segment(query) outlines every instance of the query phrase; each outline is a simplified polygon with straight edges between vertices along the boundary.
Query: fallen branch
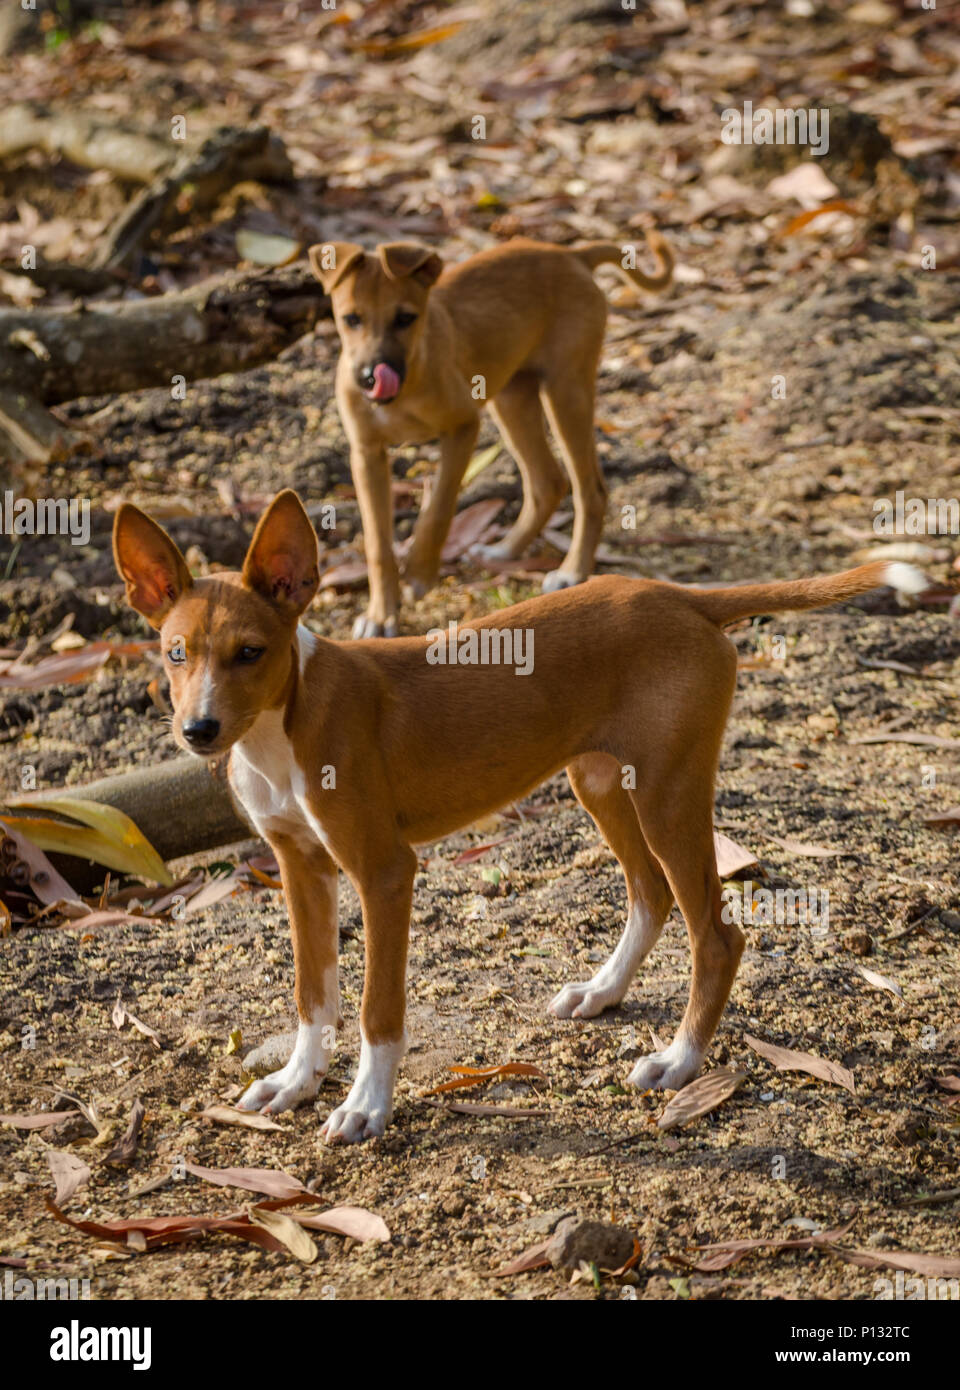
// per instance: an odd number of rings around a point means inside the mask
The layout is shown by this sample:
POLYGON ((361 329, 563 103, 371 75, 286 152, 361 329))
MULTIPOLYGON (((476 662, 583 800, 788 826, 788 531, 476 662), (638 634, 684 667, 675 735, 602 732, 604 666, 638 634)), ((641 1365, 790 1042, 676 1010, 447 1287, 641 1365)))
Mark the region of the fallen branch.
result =
POLYGON ((83 798, 114 806, 126 813, 166 862, 251 838, 255 833, 238 812, 228 785, 224 763, 213 763, 188 755, 180 758, 102 779, 84 787, 70 790, 83 798))
POLYGON ((5 417, 0 435, 0 453, 20 460, 29 448, 33 459, 48 461, 66 427, 50 425, 40 408, 85 396, 110 395, 170 384, 175 376, 196 380, 244 370, 276 357, 329 314, 329 303, 305 262, 286 267, 233 274, 157 298, 116 302, 95 302, 63 309, 0 310, 0 391, 5 417))
POLYGON ((221 196, 241 180, 268 181, 288 181, 294 176, 291 164, 281 141, 264 126, 245 129, 222 128, 209 137, 197 151, 184 153, 169 170, 158 177, 134 199, 116 222, 90 263, 93 269, 117 269, 126 264, 149 234, 160 225, 171 227, 187 220, 190 216, 214 206, 221 196))

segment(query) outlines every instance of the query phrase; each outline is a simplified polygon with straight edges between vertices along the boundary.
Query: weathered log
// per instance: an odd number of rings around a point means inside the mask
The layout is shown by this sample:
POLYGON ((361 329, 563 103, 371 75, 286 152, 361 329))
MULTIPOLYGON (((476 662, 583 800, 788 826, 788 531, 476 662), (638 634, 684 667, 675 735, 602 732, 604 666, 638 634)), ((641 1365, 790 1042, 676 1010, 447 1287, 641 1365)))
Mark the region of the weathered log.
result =
MULTIPOLYGON (((149 299, 83 304, 67 309, 0 310, 0 389, 12 414, 0 436, 0 457, 4 456, 4 438, 19 428, 24 439, 36 430, 36 408, 91 395, 113 394, 172 384, 174 376, 197 380, 248 369, 277 356, 330 313, 329 302, 305 262, 286 267, 231 274, 176 293, 149 299), (16 409, 16 398, 22 398, 20 418, 16 409)), ((38 435, 36 459, 48 459, 38 435)), ((21 458, 21 453, 8 447, 7 457, 21 458)))
POLYGON ((87 786, 70 790, 71 794, 119 808, 131 818, 164 860, 168 861, 251 838, 255 833, 242 817, 229 789, 224 761, 215 764, 186 754, 186 756, 99 780, 87 786))
POLYGON ((31 149, 40 149, 52 157, 62 156, 80 167, 108 171, 129 182, 149 183, 168 167, 175 156, 169 141, 123 128, 99 115, 90 114, 80 110, 54 111, 40 104, 24 102, 13 105, 0 112, 0 156, 9 157, 31 149))
POLYGON ((242 129, 222 128, 209 137, 198 150, 185 152, 168 171, 157 178, 134 199, 112 227, 90 262, 94 269, 119 268, 128 262, 146 237, 158 226, 172 227, 200 211, 213 207, 221 196, 241 180, 289 181, 294 173, 282 142, 263 126, 242 129), (182 190, 190 188, 188 209, 179 206, 182 190))

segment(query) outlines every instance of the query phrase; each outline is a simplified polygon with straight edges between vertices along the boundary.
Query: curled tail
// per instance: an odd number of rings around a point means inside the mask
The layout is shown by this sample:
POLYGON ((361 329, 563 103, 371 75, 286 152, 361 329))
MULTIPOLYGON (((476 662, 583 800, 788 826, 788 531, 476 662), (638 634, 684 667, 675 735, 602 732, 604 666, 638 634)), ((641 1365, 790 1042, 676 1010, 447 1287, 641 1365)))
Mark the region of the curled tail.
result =
POLYGON ((671 282, 674 264, 673 254, 666 240, 657 232, 652 230, 645 234, 647 243, 657 260, 659 270, 653 275, 636 268, 629 268, 623 265, 623 247, 612 242, 597 241, 584 243, 573 248, 573 252, 591 271, 601 264, 609 263, 614 265, 624 279, 649 291, 659 291, 665 289, 671 282))
POLYGON ((721 627, 743 618, 781 611, 796 611, 824 607, 887 585, 906 595, 915 595, 929 588, 931 584, 921 570, 905 563, 878 560, 834 575, 771 583, 728 587, 713 590, 686 588, 680 589, 686 600, 711 621, 721 627))

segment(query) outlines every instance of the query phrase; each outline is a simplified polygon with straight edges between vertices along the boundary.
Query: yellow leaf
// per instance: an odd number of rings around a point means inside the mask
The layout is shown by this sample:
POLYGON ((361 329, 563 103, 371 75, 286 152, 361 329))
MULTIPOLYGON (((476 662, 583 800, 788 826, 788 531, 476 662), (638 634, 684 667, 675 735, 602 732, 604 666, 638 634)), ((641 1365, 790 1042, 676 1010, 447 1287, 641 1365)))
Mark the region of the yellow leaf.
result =
POLYGON ((234 1054, 239 1050, 242 1045, 242 1034, 240 1028, 235 1028, 230 1032, 225 1050, 225 1055, 229 1056, 234 1054))
POLYGON ((316 1244, 305 1229, 283 1212, 250 1205, 246 1210, 251 1224, 263 1228, 284 1244, 297 1258, 306 1263, 311 1263, 316 1260, 318 1253, 316 1244))
POLYGON ((111 869, 150 880, 165 886, 172 885, 173 879, 161 858, 130 817, 116 807, 71 796, 44 797, 10 802, 6 803, 12 810, 33 812, 4 818, 42 850, 65 853, 92 860, 111 869), (58 820, 56 815, 71 819, 58 820))
POLYGON ((463 476, 461 488, 465 487, 484 470, 500 455, 502 445, 498 442, 475 454, 471 459, 463 476))

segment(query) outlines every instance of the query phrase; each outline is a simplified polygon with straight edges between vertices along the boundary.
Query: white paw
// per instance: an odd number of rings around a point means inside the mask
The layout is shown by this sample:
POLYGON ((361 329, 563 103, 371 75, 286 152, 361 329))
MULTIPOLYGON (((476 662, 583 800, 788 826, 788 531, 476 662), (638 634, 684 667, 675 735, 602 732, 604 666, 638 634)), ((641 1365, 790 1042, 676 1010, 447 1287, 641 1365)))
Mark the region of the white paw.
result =
POLYGON ((662 1053, 654 1053, 638 1061, 627 1079, 627 1084, 640 1090, 679 1090, 695 1077, 699 1071, 704 1057, 688 1043, 675 1039, 662 1053))
POLYGON ((357 1105, 351 1092, 343 1106, 333 1111, 321 1127, 321 1135, 327 1144, 356 1143, 383 1135, 390 1117, 389 1110, 357 1105))
POLYGON ((405 1050, 405 1041, 370 1045, 363 1037, 357 1076, 344 1104, 333 1111, 321 1127, 321 1135, 328 1144, 354 1143, 383 1135, 392 1114, 394 1086, 397 1072, 405 1050))
POLYGON ((485 561, 496 561, 511 560, 517 558, 516 548, 505 539, 494 543, 484 544, 478 543, 469 548, 469 553, 472 557, 485 561))
POLYGON ((352 634, 354 640, 382 637, 391 638, 396 637, 398 632, 397 620, 394 616, 379 622, 366 615, 362 615, 356 619, 353 627, 352 634))
POLYGON ((318 1073, 298 1060, 292 1058, 286 1066, 251 1085, 237 1103, 237 1108, 246 1111, 259 1111, 264 1114, 276 1114, 292 1109, 315 1098, 324 1072, 318 1073))
POLYGON ((544 577, 542 583, 542 592, 548 593, 574 586, 581 582, 581 578, 575 574, 565 571, 561 568, 548 573, 544 577))
POLYGON ((548 1005, 548 1012, 561 1019, 578 1018, 593 1018, 608 1008, 618 1005, 622 998, 622 993, 613 987, 605 986, 595 980, 589 982, 568 984, 561 989, 548 1005))

